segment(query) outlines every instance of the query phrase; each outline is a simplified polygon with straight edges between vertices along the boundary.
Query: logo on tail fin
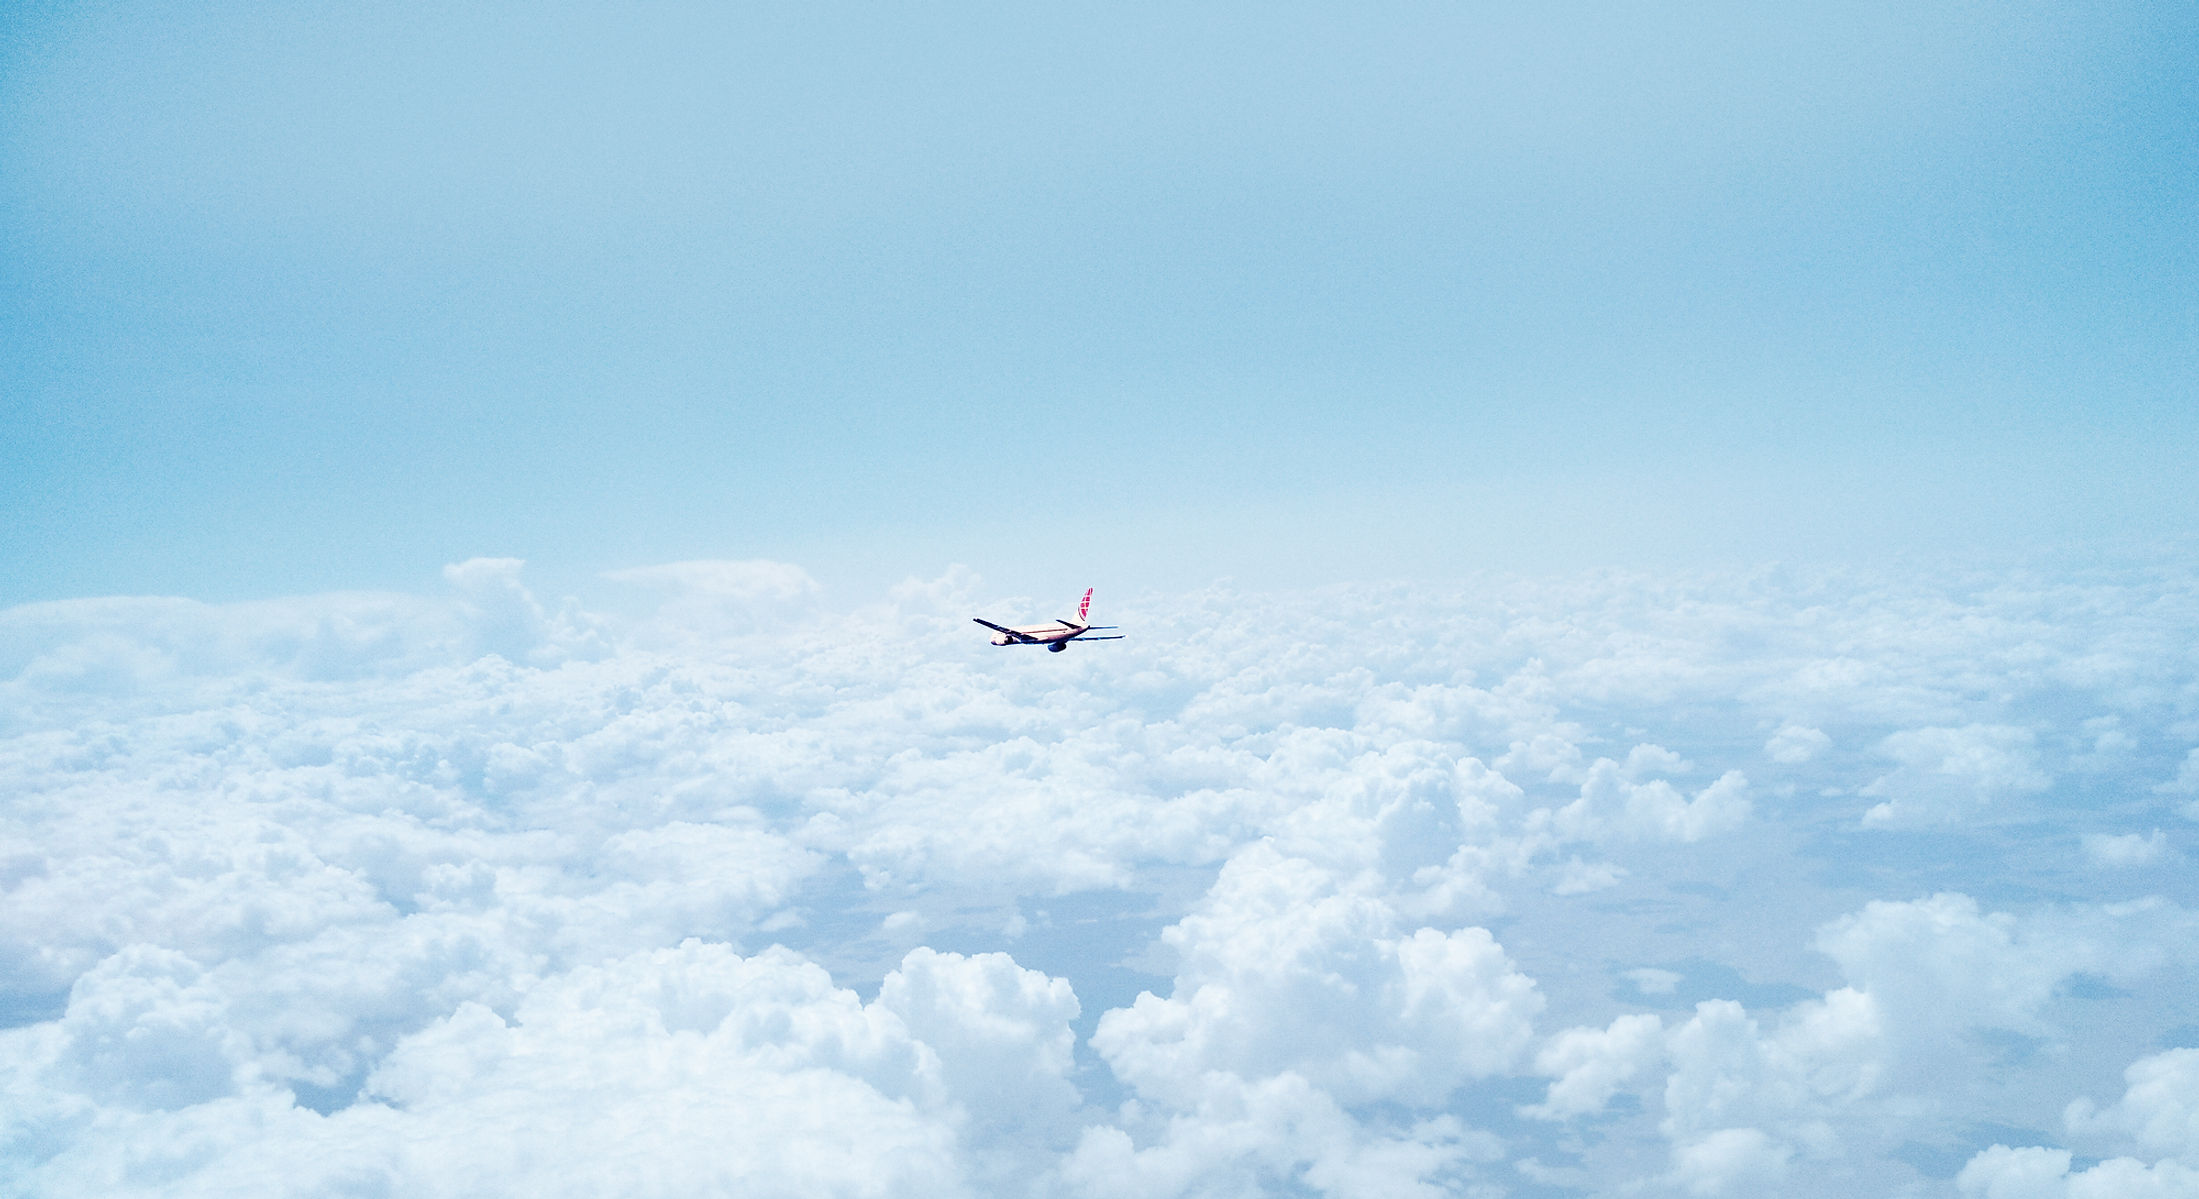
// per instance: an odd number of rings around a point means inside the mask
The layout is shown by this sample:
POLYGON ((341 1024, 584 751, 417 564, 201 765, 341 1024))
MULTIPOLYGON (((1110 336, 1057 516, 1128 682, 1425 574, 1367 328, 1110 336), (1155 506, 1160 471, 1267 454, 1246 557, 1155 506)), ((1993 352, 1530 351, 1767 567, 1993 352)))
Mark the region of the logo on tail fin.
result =
POLYGON ((1087 623, 1093 589, 1089 587, 1083 596, 1078 609, 1078 623, 1082 624, 1087 623))

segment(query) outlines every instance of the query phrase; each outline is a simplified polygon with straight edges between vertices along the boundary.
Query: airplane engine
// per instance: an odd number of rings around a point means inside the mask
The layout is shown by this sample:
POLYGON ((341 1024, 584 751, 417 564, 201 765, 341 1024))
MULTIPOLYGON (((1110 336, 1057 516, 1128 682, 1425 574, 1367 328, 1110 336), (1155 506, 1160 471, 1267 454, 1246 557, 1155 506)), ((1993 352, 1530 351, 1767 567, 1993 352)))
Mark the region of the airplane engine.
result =
POLYGON ((1065 651, 1067 647, 1067 642, 1054 642, 1048 645, 1049 652, 1057 653, 1065 651))

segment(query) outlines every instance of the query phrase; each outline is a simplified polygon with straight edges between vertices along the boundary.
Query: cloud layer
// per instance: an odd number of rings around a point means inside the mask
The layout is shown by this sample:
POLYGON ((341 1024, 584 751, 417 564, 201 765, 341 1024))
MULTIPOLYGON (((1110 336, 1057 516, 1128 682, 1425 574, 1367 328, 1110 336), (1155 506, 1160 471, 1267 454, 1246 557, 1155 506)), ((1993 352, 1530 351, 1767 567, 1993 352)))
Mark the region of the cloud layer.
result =
POLYGON ((2062 1195, 2199 1193, 2188 994, 2199 920, 2181 873, 2199 723, 2199 587, 2188 574, 1888 578, 1804 573, 1492 581, 1466 593, 1365 585, 1316 593, 1100 596, 1131 640, 1050 655, 989 648, 967 617, 1041 612, 957 571, 845 607, 785 563, 676 563, 617 576, 660 597, 654 616, 623 620, 533 595, 516 560, 456 563, 437 596, 334 595, 227 605, 148 599, 77 600, 0 611, 0 1188, 18 1194, 1540 1195, 1581 1193, 2062 1195))

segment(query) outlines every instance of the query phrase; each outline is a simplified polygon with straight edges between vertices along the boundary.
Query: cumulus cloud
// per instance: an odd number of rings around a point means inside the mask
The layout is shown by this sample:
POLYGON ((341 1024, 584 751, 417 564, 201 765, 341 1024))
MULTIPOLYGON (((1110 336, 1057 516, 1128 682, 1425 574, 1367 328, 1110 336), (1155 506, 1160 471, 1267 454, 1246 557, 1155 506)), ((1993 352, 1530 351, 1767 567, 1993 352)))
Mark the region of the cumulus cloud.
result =
MULTIPOLYGON (((2095 975, 2132 983, 2187 952, 2197 926, 2187 912, 2163 903, 2108 904, 2028 913, 1985 912, 1968 895, 1943 894, 1916 901, 1875 901, 1820 928, 1816 948, 1839 965, 1847 984, 1782 1009, 1768 1020, 1732 999, 1703 1000, 1689 1019, 1670 1025, 1651 1013, 1621 1016, 1608 1026, 1565 1029, 1544 1042, 1535 1059, 1536 1072, 1551 1078, 1542 1103, 1520 1108, 1523 1115, 1548 1121, 1598 1116, 1623 1092, 1654 1098, 1662 1108, 1658 1128, 1670 1143, 1670 1185, 1696 1194, 1746 1194, 1781 1188, 1794 1161, 1827 1162, 1900 1125, 1976 1032, 1991 1029, 2045 1038, 2063 1035, 2046 1015, 2072 977, 2095 975)), ((2081 1103, 2069 1109, 2072 1127, 2146 1127, 2161 1141, 2180 1119, 2185 1061, 2168 1055, 2133 1066, 2131 1097, 2102 1114, 2081 1103)))
POLYGON ((1995 1199, 2113 1199, 2129 1196, 2186 1199, 2199 1195, 2199 1049, 2176 1049, 2139 1059, 2124 1072, 2127 1088, 2122 1099, 2102 1110, 2083 1097, 2069 1104, 2064 1120, 2072 1136, 2108 1142, 2122 1148, 2135 1147, 2155 1161, 2120 1155, 2079 1170, 2070 1150, 2040 1146, 2014 1147, 1999 1143, 1979 1152, 1966 1163, 1956 1181, 1964 1195, 1995 1199))
POLYGON ((67 1012, 59 1023, 59 1046, 51 1069, 62 1083, 131 1108, 174 1110, 231 1094, 245 1063, 242 1039, 225 1021, 225 1000, 198 964, 175 952, 147 946, 131 946, 76 979, 67 1012))
POLYGON ((2192 948, 2199 924, 2191 913, 2157 899, 2036 912, 2027 918, 2004 912, 1984 912, 1970 896, 1944 892, 1918 901, 1876 901, 1823 927, 1816 947, 1840 965, 1846 977, 1882 1004, 1902 1013, 1904 1026, 1922 1033, 1952 1024, 2003 1029, 2026 1034, 2049 1033, 2041 1014, 2065 980, 2082 972, 2112 979, 2136 979, 2192 948))
POLYGON ((2127 1089, 2122 1099, 2104 1109, 2097 1109, 2089 1099, 2074 1100, 2065 1112, 2065 1121, 2074 1134, 2125 1135, 2139 1146, 2154 1153, 2199 1163, 2199 1049, 2177 1048, 2137 1060, 2124 1073, 2127 1089))
POLYGON ((1068 981, 1019 967, 1007 954, 992 953, 967 956, 920 947, 910 952, 882 984, 876 1006, 891 1014, 938 1055, 942 1085, 978 1117, 977 1131, 991 1138, 1036 1137, 1059 1125, 1079 1106, 1079 1095, 1069 1078, 1073 1067, 1074 1036, 1071 1025, 1081 1008, 1068 981))
POLYGON ((1502 1158, 1502 1144, 1445 1116, 1391 1128, 1354 1118, 1333 1099, 1297 1075, 1287 1074, 1256 1081, 1220 1075, 1194 1109, 1168 1120, 1147 1148, 1139 1148, 1130 1133, 1114 1125, 1091 1128, 1064 1163, 1059 1175, 1071 1194, 1099 1199, 1167 1199, 1189 1195, 1311 1192, 1336 1199, 1433 1199, 1460 1191, 1479 1165, 1502 1158))
POLYGON ((2072 1155, 2067 1151, 2038 1147, 2016 1148, 1996 1144, 1966 1163, 1956 1181, 1961 1194, 1979 1199, 2191 1199, 2199 1194, 2199 1171, 2170 1160, 2147 1165, 2131 1158, 2115 1158, 2072 1173, 2072 1155))
POLYGON ((835 986, 823 970, 781 950, 742 959, 723 946, 689 943, 571 972, 533 990, 508 1020, 479 1004, 468 1004, 401 1042, 367 1080, 367 1093, 428 1134, 411 1148, 421 1179, 454 1191, 621 1188, 618 1178, 635 1174, 656 1191, 904 1189, 912 1183, 959 1189, 950 1124, 939 1110, 947 1097, 936 1059, 892 1014, 835 986), (718 1144, 708 1156, 672 1151, 682 1127, 714 1127, 718 1144), (508 1139, 516 1116, 526 1131, 520 1145, 508 1139))
POLYGON ((1865 824, 1884 826, 1954 820, 2007 795, 2041 791, 2051 785, 2052 778, 2039 769, 2032 730, 2012 726, 1975 724, 1957 728, 1923 728, 1894 733, 1881 743, 1881 752, 1900 763, 1899 768, 1872 781, 1861 794, 1885 799, 1864 813, 1865 824))
POLYGON ((1162 936, 1181 956, 1172 997, 1147 995, 1102 1017, 1092 1042, 1117 1074, 1143 1094, 1179 1106, 1193 1106, 1216 1073, 1256 1079, 1292 1072, 1348 1104, 1385 1100, 1432 1105, 1466 1080, 1504 1071, 1525 1048, 1543 1000, 1485 929, 1404 928, 1397 912, 1378 895, 1262 843, 1233 856, 1200 906, 1162 936))
POLYGON ((1415 928, 1363 878, 1341 878, 1309 861, 1284 857, 1265 842, 1233 856, 1196 909, 1162 935, 1180 959, 1170 998, 1147 994, 1102 1016, 1091 1044, 1143 1103, 1120 1124, 1089 1129, 1064 1169, 1064 1178, 1085 1195, 1169 1195, 1299 1184, 1329 1195, 1436 1195, 1470 1163, 1501 1155, 1494 1140, 1438 1113, 1401 1127, 1379 1120, 1364 1126, 1352 1114, 1373 1105, 1438 1111, 1452 1092, 1469 1081, 1507 1071, 1527 1046, 1543 999, 1484 928, 1415 928))
POLYGON ((73 715, 113 716, 118 701, 211 702, 226 682, 270 676, 328 682, 388 677, 494 654, 530 667, 597 658, 609 652, 609 638, 597 620, 570 602, 551 612, 524 586, 518 559, 478 558, 444 567, 448 594, 422 597, 376 593, 345 593, 218 605, 167 597, 106 597, 31 604, 0 611, 0 676, 15 703, 61 700, 73 715))
POLYGON ((2117 835, 2090 833, 2084 835, 2081 844, 2086 859, 2094 865, 2106 868, 2130 868, 2148 866, 2163 861, 2170 853, 2167 839, 2161 830, 2156 829, 2147 834, 2123 834, 2117 835))
POLYGON ((1021 970, 997 954, 976 960, 921 950, 886 978, 881 998, 867 1005, 814 964, 780 948, 744 958, 724 946, 691 941, 542 979, 506 1015, 472 1000, 398 1040, 366 1078, 360 1101, 324 1118, 241 1076, 241 1038, 221 1027, 218 1002, 195 967, 174 955, 132 951, 87 976, 58 1031, 14 1094, 34 1105, 15 1135, 37 1137, 73 1092, 100 1095, 127 1112, 128 1143, 97 1154, 65 1142, 20 1179, 35 1193, 231 1193, 275 1183, 284 1194, 364 1190, 417 1194, 971 1194, 970 1159, 958 1151, 973 1132, 1016 1128, 1026 1100, 1043 1112, 1064 1107, 1073 998, 1065 982, 1021 970))
POLYGON ((1666 1049, 1674 1065, 1664 1089, 1664 1130, 1681 1148, 1739 1124, 1775 1125, 1790 1139, 1820 1143, 1828 1131, 1822 1119, 1829 1109, 1867 1094, 1877 1086, 1882 1068, 1880 1041, 1885 1031, 1882 1010, 1870 995, 1851 988, 1841 988, 1783 1013, 1774 1028, 1766 1029, 1737 1002, 1717 999, 1698 1004, 1693 1018, 1672 1029, 1666 1049))
POLYGON ((1765 744, 1765 754, 1775 762, 1787 765, 1796 765, 1808 762, 1830 747, 1832 739, 1819 729, 1790 723, 1782 725, 1765 744))
POLYGON ((1685 796, 1666 779, 1640 777, 1651 768, 1682 769, 1685 764, 1660 747, 1642 746, 1631 752, 1625 764, 1602 758, 1588 768, 1578 799, 1556 812, 1555 828, 1566 837, 1595 840, 1616 837, 1657 838, 1690 843, 1737 828, 1751 812, 1746 776, 1730 770, 1692 796, 1685 796))
POLYGON ((1544 1119, 1557 1119, 1599 1112, 1627 1082, 1664 1059, 1666 1034, 1660 1018, 1652 1014, 1636 1014, 1618 1017, 1607 1029, 1570 1029, 1556 1035, 1535 1057, 1536 1072, 1554 1077, 1543 1102, 1522 1109, 1525 1114, 1544 1119))
POLYGON ((1793 1151, 1756 1128, 1724 1128, 1683 1144, 1676 1152, 1672 1179, 1690 1194, 1710 1196, 1734 1193, 1761 1194, 1778 1192, 1785 1181, 1793 1151))

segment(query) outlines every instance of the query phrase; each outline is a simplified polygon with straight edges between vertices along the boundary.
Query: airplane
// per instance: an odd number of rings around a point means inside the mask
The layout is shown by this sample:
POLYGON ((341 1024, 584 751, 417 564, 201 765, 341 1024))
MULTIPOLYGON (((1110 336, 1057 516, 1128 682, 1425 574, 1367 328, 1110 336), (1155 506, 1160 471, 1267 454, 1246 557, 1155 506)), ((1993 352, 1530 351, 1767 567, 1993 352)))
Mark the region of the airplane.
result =
POLYGON ((1086 623, 1094 589, 1088 588, 1078 606, 1077 620, 1062 619, 1047 625, 1016 627, 1003 626, 980 618, 973 618, 974 622, 994 630, 996 635, 991 638, 991 644, 998 646, 1029 644, 1044 644, 1051 653, 1063 652, 1071 640, 1091 641, 1123 639, 1122 635, 1104 636, 1090 636, 1094 630, 1111 630, 1118 626, 1099 626, 1086 623))

